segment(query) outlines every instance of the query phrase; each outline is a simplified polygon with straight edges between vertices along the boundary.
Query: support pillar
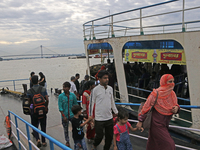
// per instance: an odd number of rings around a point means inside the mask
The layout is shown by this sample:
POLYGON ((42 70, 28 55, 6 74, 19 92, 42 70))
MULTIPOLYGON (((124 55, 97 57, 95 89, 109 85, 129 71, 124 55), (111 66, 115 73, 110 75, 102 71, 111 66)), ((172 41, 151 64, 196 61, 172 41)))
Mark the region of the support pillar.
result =
MULTIPOLYGON (((200 72, 200 64, 199 60, 200 52, 200 46, 199 33, 192 33, 192 34, 184 32, 183 34, 184 40, 183 47, 184 47, 187 65, 187 70, 189 86, 190 98, 190 104, 200 106, 200 98, 199 94, 200 90, 200 82, 199 78, 200 72)), ((193 121, 192 127, 200 129, 200 109, 191 109, 192 113, 192 123, 193 121)))
POLYGON ((84 44, 85 49, 85 53, 87 62, 87 70, 86 74, 90 76, 90 69, 89 56, 87 48, 89 46, 86 44, 84 44))
POLYGON ((109 42, 113 49, 114 58, 115 70, 116 68, 117 81, 119 89, 120 99, 121 103, 129 103, 127 87, 125 75, 123 61, 122 53, 122 49, 124 45, 124 43, 119 40, 115 39, 116 40, 112 40, 112 42, 109 42))

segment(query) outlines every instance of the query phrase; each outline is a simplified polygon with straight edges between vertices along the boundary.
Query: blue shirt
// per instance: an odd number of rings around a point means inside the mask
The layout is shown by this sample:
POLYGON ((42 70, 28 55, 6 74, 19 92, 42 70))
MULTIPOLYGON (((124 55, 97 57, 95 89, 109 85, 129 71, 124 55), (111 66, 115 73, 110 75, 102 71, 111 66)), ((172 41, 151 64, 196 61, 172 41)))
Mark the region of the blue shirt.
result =
MULTIPOLYGON (((69 120, 68 115, 68 98, 65 94, 64 92, 60 94, 58 98, 58 103, 59 111, 63 111, 64 114, 69 120)), ((72 106, 74 105, 78 105, 77 100, 75 94, 70 92, 69 95, 69 115, 71 119, 74 115, 71 110, 72 106)), ((61 117, 63 118, 62 115, 61 117)))

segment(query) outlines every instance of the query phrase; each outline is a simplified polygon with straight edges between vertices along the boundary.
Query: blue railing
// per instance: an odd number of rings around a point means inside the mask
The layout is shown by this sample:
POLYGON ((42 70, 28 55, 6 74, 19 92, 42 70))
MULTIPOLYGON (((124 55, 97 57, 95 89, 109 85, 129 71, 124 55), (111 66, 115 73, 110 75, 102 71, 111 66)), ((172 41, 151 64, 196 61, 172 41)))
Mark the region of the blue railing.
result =
MULTIPOLYGON (((134 106, 140 106, 140 103, 114 103, 117 105, 121 105, 134 106)), ((178 105, 182 108, 193 108, 200 109, 200 106, 188 105, 178 105)))
POLYGON ((9 116, 11 121, 11 124, 16 127, 16 130, 17 136, 12 132, 13 134, 16 138, 18 142, 19 149, 21 150, 21 148, 26 149, 25 147, 20 140, 20 135, 19 137, 20 133, 28 140, 28 144, 29 150, 32 150, 32 146, 37 149, 39 150, 31 140, 30 137, 29 127, 31 128, 43 136, 47 139, 49 140, 50 150, 54 150, 54 144, 61 148, 61 149, 66 150, 71 150, 70 148, 61 143, 45 133, 40 130, 32 125, 28 122, 23 119, 14 113, 10 111, 8 111, 9 116), (24 124, 25 122, 26 127, 27 137, 18 127, 18 119, 22 121, 24 124), (11 114, 13 115, 15 120, 15 125, 11 119, 11 114))
MULTIPOLYGON (((140 88, 136 87, 128 86, 126 87, 131 88, 133 89, 142 91, 151 93, 152 91, 140 88)), ((178 97, 176 98, 181 100, 190 102, 190 99, 187 99, 178 97)))
MULTIPOLYGON (((114 103, 117 105, 121 105, 134 106, 139 106, 142 104, 138 103, 114 103)), ((200 106, 190 105, 178 105, 182 108, 191 108, 200 109, 200 106)), ((80 103, 83 101, 76 101, 80 103)))
POLYGON ((0 83, 7 82, 12 82, 12 84, 8 85, 1 86, 0 88, 6 87, 13 86, 14 91, 16 91, 16 87, 17 85, 21 85, 22 88, 22 84, 16 84, 17 81, 21 81, 30 80, 28 79, 16 79, 14 80, 4 80, 0 81, 0 83))

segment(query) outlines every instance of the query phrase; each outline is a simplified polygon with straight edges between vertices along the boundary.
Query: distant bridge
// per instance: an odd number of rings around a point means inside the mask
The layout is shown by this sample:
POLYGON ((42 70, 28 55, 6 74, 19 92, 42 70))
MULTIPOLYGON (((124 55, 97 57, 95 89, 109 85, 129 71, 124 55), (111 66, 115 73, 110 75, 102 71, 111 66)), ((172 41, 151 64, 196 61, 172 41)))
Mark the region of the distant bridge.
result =
MULTIPOLYGON (((17 55, 8 55, 0 56, 1 57, 12 57, 25 56, 41 56, 41 54, 21 54, 17 55)), ((53 56, 57 55, 56 56, 64 55, 62 54, 42 54, 45 55, 55 55, 53 56)))
POLYGON ((42 46, 37 47, 26 52, 22 54, 20 54, 12 55, 12 54, 0 56, 1 57, 5 58, 6 57, 13 57, 28 56, 41 56, 42 59, 44 55, 45 56, 55 56, 66 55, 64 54, 59 54, 56 52, 52 50, 41 45, 42 46), (51 52, 53 53, 48 54, 44 54, 43 51, 43 47, 46 51, 47 50, 51 52), (39 52, 36 50, 40 49, 41 53, 37 53, 39 52), (31 52, 37 52, 35 54, 31 54, 31 52))

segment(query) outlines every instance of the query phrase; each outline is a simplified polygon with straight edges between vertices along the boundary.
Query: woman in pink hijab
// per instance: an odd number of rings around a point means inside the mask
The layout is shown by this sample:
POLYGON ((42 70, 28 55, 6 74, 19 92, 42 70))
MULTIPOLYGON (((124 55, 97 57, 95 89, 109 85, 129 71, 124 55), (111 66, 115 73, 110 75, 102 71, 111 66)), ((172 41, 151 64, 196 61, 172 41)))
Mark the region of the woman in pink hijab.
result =
POLYGON ((147 99, 139 115, 139 121, 136 126, 139 130, 142 126, 142 123, 145 119, 145 114, 148 112, 155 102, 158 91, 158 98, 156 103, 152 112, 152 115, 151 126, 149 130, 149 135, 146 150, 175 150, 175 144, 168 131, 168 129, 169 123, 172 117, 172 115, 178 113, 180 107, 177 103, 177 98, 175 92, 173 91, 174 85, 174 77, 170 74, 165 74, 161 77, 160 82, 160 86, 158 89, 154 89, 147 99))

